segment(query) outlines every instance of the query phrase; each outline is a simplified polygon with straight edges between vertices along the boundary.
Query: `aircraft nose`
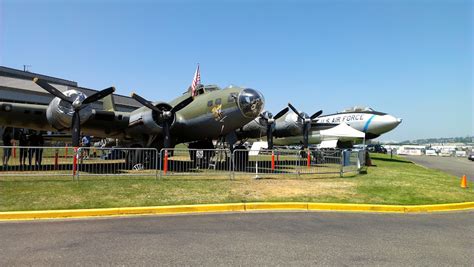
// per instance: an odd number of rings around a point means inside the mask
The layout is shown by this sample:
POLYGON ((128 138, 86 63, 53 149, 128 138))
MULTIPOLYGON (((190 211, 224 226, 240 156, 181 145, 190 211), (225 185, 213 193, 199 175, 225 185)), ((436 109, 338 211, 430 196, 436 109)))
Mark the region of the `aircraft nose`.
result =
POLYGON ((250 118, 255 118, 260 114, 263 109, 264 105, 264 98, 262 94, 256 90, 248 88, 241 91, 238 97, 238 104, 239 108, 244 116, 250 118))
POLYGON ((395 116, 389 115, 383 115, 385 116, 380 116, 379 119, 375 120, 374 127, 375 125, 376 131, 374 131, 378 134, 382 134, 391 130, 397 127, 402 121, 402 119, 394 117, 395 116))

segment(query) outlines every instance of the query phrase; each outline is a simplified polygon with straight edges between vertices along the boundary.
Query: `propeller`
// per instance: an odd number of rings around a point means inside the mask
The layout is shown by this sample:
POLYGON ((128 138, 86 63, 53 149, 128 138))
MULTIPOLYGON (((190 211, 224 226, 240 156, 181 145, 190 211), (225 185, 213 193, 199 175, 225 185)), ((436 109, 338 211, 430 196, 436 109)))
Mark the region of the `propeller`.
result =
POLYGON ((70 103, 74 111, 73 113, 71 125, 72 137, 72 147, 78 147, 80 142, 80 135, 81 131, 80 126, 80 110, 84 108, 89 104, 96 101, 100 100, 106 96, 111 94, 115 91, 115 87, 110 87, 103 90, 95 93, 89 96, 82 100, 78 97, 74 98, 67 96, 44 80, 36 77, 32 80, 42 88, 54 96, 59 98, 64 101, 70 103))
POLYGON ((174 114, 185 107, 193 101, 193 97, 191 96, 185 99, 177 104, 169 110, 161 109, 155 106, 150 102, 142 97, 132 92, 131 97, 146 107, 156 112, 162 116, 163 120, 163 127, 164 143, 163 141, 164 148, 168 148, 171 146, 170 137, 170 129, 174 116, 174 114))
POLYGON ((303 130, 303 148, 307 148, 308 147, 309 139, 309 131, 313 122, 318 121, 316 120, 323 112, 324 111, 320 110, 312 115, 313 116, 307 116, 309 115, 303 112, 299 112, 291 103, 288 103, 288 107, 298 115, 298 116, 302 121, 303 127, 302 132, 303 130))
POLYGON ((273 149, 273 133, 275 120, 276 120, 288 112, 289 108, 287 107, 278 112, 274 117, 270 112, 261 113, 260 116, 262 119, 266 121, 267 128, 266 131, 268 147, 268 149, 273 149))

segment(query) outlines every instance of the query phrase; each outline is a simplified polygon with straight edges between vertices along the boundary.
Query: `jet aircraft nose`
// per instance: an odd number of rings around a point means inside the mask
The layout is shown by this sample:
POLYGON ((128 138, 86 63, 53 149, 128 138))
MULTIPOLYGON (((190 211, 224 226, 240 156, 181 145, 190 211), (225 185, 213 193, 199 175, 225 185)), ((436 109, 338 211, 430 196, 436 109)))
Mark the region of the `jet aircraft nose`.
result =
POLYGON ((238 106, 244 116, 250 118, 255 118, 260 114, 263 109, 264 105, 264 98, 262 94, 256 90, 248 88, 240 92, 238 98, 238 106))
POLYGON ((368 131, 379 135, 387 132, 397 127, 402 121, 402 119, 394 117, 395 116, 389 115, 385 115, 381 116, 378 116, 376 119, 375 117, 373 123, 372 121, 373 130, 368 129, 370 130, 368 131))

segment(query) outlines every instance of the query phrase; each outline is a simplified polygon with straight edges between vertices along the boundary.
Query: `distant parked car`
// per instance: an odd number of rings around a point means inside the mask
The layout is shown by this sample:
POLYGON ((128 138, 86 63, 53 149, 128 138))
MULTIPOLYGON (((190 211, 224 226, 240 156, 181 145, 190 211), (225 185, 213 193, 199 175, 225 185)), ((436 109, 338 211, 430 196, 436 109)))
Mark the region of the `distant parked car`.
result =
POLYGON ((367 146, 367 150, 370 152, 381 153, 385 154, 387 153, 387 149, 382 146, 383 145, 375 144, 370 144, 368 145, 367 146))
POLYGON ((470 153, 468 157, 469 160, 474 161, 474 152, 472 153, 470 153))

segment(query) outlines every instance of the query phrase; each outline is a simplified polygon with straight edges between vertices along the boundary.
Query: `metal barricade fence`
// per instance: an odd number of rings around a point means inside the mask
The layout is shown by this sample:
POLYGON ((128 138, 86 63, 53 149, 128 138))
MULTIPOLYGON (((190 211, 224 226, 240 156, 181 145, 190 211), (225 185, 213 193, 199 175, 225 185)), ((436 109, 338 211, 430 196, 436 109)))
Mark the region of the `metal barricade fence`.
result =
POLYGON ((341 150, 308 150, 277 149, 273 150, 261 150, 257 151, 251 150, 234 150, 233 157, 234 166, 233 170, 235 175, 243 175, 253 173, 256 178, 278 175, 295 175, 297 176, 309 174, 316 175, 330 175, 337 174, 342 175, 344 171, 341 166, 341 150))
POLYGON ((5 176, 40 176, 44 177, 55 176, 71 177, 76 180, 80 176, 101 176, 112 175, 135 176, 152 176, 156 178, 158 175, 159 157, 158 150, 153 148, 112 148, 82 147, 77 148, 69 147, 30 147, 8 146, 0 146, 0 152, 2 163, 0 170, 0 175, 5 176))
POLYGON ((73 148, 69 147, 44 147, 22 146, 0 146, 1 163, 0 174, 6 176, 67 176, 73 174, 74 160, 75 153, 73 148))
POLYGON ((269 175, 298 174, 298 167, 302 164, 299 151, 295 150, 277 149, 279 150, 253 150, 237 149, 233 151, 233 176, 254 176, 255 178, 268 177, 269 175))
POLYGON ((0 169, 0 175, 9 176, 62 176, 75 178, 91 176, 109 176, 126 177, 130 176, 175 177, 201 176, 219 178, 252 177, 256 178, 278 176, 297 176, 311 174, 315 177, 338 174, 342 177, 346 173, 358 173, 365 164, 366 151, 362 150, 316 149, 307 150, 285 149, 263 150, 257 151, 253 150, 237 149, 232 152, 228 149, 196 149, 178 148, 158 150, 154 148, 115 148, 81 147, 76 150, 71 147, 24 147, 0 146, 0 153, 3 165, 0 169))
POLYGON ((152 176, 158 178, 159 156, 158 150, 154 148, 114 148, 80 147, 77 151, 77 169, 76 178, 87 176, 152 176))
POLYGON ((160 158, 161 158, 159 167, 160 169, 160 177, 177 175, 184 176, 222 176, 227 178, 231 175, 232 157, 231 159, 232 153, 227 149, 198 149, 176 148, 171 149, 162 149, 160 152, 160 158))

